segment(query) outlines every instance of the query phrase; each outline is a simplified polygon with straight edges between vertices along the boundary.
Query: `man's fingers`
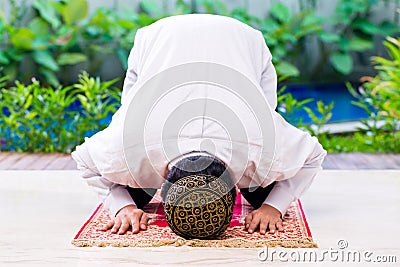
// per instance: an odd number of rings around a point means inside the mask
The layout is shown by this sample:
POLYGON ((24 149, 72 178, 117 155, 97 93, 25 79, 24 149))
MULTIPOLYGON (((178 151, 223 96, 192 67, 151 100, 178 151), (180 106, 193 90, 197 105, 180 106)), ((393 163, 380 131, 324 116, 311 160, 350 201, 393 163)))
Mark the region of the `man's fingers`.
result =
POLYGON ((136 234, 137 233, 139 232, 139 218, 136 216, 132 216, 131 219, 132 233, 136 234))
POLYGON ((253 216, 251 212, 250 214, 248 214, 245 218, 245 228, 248 229, 252 220, 253 216))
POLYGON ((134 234, 138 233, 140 229, 140 224, 139 226, 141 215, 142 217, 143 211, 139 211, 132 214, 131 219, 132 231, 134 234))
POLYGON ((147 229, 148 222, 149 218, 146 213, 143 213, 140 220, 140 229, 145 230, 147 229))
POLYGON ((278 231, 283 232, 284 230, 281 219, 280 221, 278 221, 276 225, 278 230, 278 231))
POLYGON ((101 231, 106 231, 112 228, 114 224, 114 220, 111 220, 101 228, 101 231))
POLYGON ((118 234, 123 234, 128 230, 130 226, 130 222, 128 218, 125 215, 121 220, 121 225, 119 229, 118 234))
POLYGON ((260 233, 262 234, 266 234, 266 230, 267 230, 269 224, 269 220, 266 218, 262 219, 261 218, 260 227, 260 233))
POLYGON ((105 230, 111 229, 111 233, 125 234, 129 229, 131 225, 132 228, 132 233, 136 234, 141 230, 146 230, 147 228, 149 218, 147 214, 143 212, 143 210, 132 208, 128 206, 126 209, 122 209, 117 215, 115 219, 108 222, 103 226, 102 230, 107 231, 105 230))
POLYGON ((258 216, 254 214, 253 213, 252 220, 250 223, 248 230, 249 233, 253 233, 257 228, 259 226, 260 220, 260 216, 258 216))
POLYGON ((269 224, 269 233, 273 233, 271 234, 275 233, 276 228, 275 224, 276 226, 276 223, 272 221, 270 221, 269 224))
POLYGON ((120 218, 118 217, 116 217, 114 221, 114 224, 112 228, 111 233, 117 233, 122 223, 120 218))

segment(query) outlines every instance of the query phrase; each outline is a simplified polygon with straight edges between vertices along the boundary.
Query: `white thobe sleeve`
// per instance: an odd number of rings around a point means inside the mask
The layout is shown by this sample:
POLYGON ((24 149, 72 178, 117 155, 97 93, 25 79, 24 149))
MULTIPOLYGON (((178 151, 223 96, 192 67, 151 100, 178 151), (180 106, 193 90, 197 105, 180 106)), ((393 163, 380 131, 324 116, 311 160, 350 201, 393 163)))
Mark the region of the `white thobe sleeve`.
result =
MULTIPOLYGON (((292 202, 298 198, 308 189, 319 170, 321 170, 321 165, 326 153, 326 152, 318 142, 316 141, 314 149, 309 155, 301 168, 295 174, 283 171, 282 176, 286 178, 276 182, 274 187, 263 203, 273 206, 280 211, 283 216, 284 214, 292 202), (290 174, 290 178, 286 177, 290 174)), ((271 108, 273 113, 277 106, 277 77, 275 69, 272 62, 272 57, 270 52, 261 33, 260 34, 260 41, 262 44, 262 71, 260 83, 261 88, 271 108)), ((285 131, 286 127, 282 127, 282 131, 285 131)), ((295 131, 294 134, 298 134, 295 131)))
POLYGON ((275 110, 277 106, 277 77, 275 68, 272 62, 272 56, 266 44, 262 34, 260 32, 262 47, 262 71, 260 85, 263 92, 271 108, 271 110, 275 110))
MULTIPOLYGON (((74 159, 77 163, 77 167, 81 171, 81 175, 86 181, 98 194, 100 198, 104 203, 105 208, 109 210, 111 218, 115 216, 119 210, 128 205, 136 205, 125 186, 118 184, 112 182, 103 177, 92 162, 88 151, 84 143, 83 145, 77 147, 75 152, 71 154, 74 159)), ((139 29, 136 33, 133 47, 128 58, 128 68, 124 82, 121 100, 123 106, 127 100, 127 96, 131 91, 138 78, 138 68, 141 51, 141 34, 142 30, 139 29)), ((113 117, 113 118, 119 115, 118 111, 113 117)))
POLYGON ((95 190, 98 194, 99 198, 103 201, 105 209, 109 211, 110 217, 115 218, 115 217, 119 210, 126 206, 131 205, 136 205, 125 186, 114 183, 101 176, 97 170, 94 164, 90 164, 89 155, 84 143, 83 145, 78 146, 76 151, 71 154, 73 158, 77 163, 77 168, 81 171, 81 175, 84 180, 86 180, 87 184, 95 190))
POLYGON ((279 210, 283 216, 293 200, 294 201, 300 197, 310 186, 314 179, 316 175, 322 168, 321 166, 325 156, 326 152, 319 143, 316 143, 315 148, 309 156, 301 169, 292 177, 288 179, 276 182, 273 188, 270 193, 267 197, 263 204, 267 204, 279 210))

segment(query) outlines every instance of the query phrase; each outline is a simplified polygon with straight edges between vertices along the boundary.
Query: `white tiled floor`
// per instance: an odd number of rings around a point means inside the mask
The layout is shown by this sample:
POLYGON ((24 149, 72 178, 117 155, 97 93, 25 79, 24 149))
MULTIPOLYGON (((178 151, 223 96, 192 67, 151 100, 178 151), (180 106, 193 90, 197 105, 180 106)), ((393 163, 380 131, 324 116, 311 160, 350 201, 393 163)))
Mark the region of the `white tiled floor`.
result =
MULTIPOLYGON (((133 248, 76 248, 69 244, 76 232, 98 204, 96 195, 79 178, 78 171, 0 171, 0 215, 0 266, 18 265, 23 266, 110 266, 118 264, 123 266, 154 265, 179 266, 193 265, 204 266, 264 266, 271 265, 271 257, 275 256, 272 265, 287 266, 305 251, 301 249, 278 249, 276 253, 269 249, 269 258, 263 262, 258 259, 259 249, 229 249, 174 247, 137 249, 133 248)), ((398 263, 385 263, 378 266, 400 266, 400 171, 323 171, 316 179, 312 186, 302 199, 305 211, 314 237, 320 248, 308 254, 315 253, 319 260, 325 257, 325 261, 315 264, 319 265, 355 265, 341 261, 343 254, 360 253, 362 263, 366 252, 372 261, 378 256, 395 256, 398 263), (340 239, 349 246, 341 251, 337 244, 340 239)))

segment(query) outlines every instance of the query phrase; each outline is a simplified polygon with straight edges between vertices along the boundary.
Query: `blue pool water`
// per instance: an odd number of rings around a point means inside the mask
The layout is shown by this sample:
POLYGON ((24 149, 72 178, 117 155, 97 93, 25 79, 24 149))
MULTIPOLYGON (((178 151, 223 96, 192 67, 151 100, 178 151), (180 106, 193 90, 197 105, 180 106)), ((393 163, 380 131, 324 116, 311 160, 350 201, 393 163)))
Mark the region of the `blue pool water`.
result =
MULTIPOLYGON (((300 101, 309 98, 317 100, 307 104, 306 106, 310 107, 315 113, 316 109, 316 102, 321 99, 326 105, 333 101, 334 101, 334 107, 332 111, 332 119, 328 122, 336 122, 353 121, 369 117, 367 113, 362 109, 350 103, 355 99, 349 92, 345 85, 341 83, 339 84, 326 84, 304 85, 288 85, 286 91, 291 93, 295 99, 300 101)), ((305 111, 300 111, 296 116, 302 117, 304 123, 310 123, 311 120, 305 111)))

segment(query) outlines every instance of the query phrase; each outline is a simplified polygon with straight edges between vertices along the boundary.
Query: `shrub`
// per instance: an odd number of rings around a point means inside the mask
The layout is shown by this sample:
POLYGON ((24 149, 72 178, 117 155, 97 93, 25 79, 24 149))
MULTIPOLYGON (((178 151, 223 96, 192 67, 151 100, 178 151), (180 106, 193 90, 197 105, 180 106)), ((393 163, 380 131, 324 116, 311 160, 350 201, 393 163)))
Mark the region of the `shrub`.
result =
POLYGON ((54 88, 41 86, 39 81, 32 79, 32 83, 28 85, 16 82, 14 87, 0 90, 0 110, 2 114, 0 118, 0 150, 9 150, 35 152, 71 152, 74 147, 83 142, 85 137, 105 128, 109 124, 108 118, 110 114, 114 113, 119 105, 119 98, 120 94, 117 88, 112 87, 116 80, 105 82, 90 77, 85 73, 79 77, 79 83, 71 86, 54 88))
MULTIPOLYGON (((373 41, 376 36, 398 33, 399 27, 386 18, 382 22, 376 23, 371 18, 372 9, 381 1, 352 0, 348 1, 341 0, 337 2, 335 16, 327 18, 317 16, 316 9, 319 1, 299 1, 301 8, 300 12, 292 12, 288 6, 282 3, 273 3, 265 17, 257 17, 248 12, 248 6, 236 6, 230 11, 223 1, 198 0, 194 1, 177 0, 172 10, 168 11, 165 1, 141 0, 138 6, 118 10, 110 8, 101 7, 88 14, 89 0, 78 0, 48 1, 42 0, 24 1, 7 0, 12 9, 8 17, 0 13, 0 64, 4 67, 2 71, 8 78, 10 83, 17 79, 26 82, 32 77, 36 77, 43 84, 49 84, 56 88, 59 84, 70 84, 76 77, 74 72, 84 69, 89 73, 96 76, 101 74, 101 67, 108 59, 119 59, 120 63, 114 66, 121 75, 126 65, 128 53, 132 46, 137 29, 150 24, 163 17, 171 15, 203 12, 228 16, 238 19, 262 31, 266 41, 271 50, 278 74, 282 77, 296 77, 302 81, 312 81, 333 76, 331 71, 325 67, 330 63, 342 77, 352 71, 354 54, 370 50, 375 47, 373 41), (314 64, 316 54, 320 60, 314 64), (311 48, 313 53, 307 52, 311 48)), ((380 7, 383 11, 389 8, 380 7)))
POLYGON ((384 44, 389 55, 389 60, 382 57, 373 57, 372 61, 378 73, 375 77, 364 77, 361 79, 364 83, 356 91, 350 83, 347 84, 349 90, 357 100, 352 103, 362 108, 369 114, 367 119, 362 120, 363 127, 358 130, 365 135, 364 139, 366 144, 377 151, 386 151, 399 152, 400 144, 399 132, 400 108, 400 39, 396 39, 388 37, 384 44))

